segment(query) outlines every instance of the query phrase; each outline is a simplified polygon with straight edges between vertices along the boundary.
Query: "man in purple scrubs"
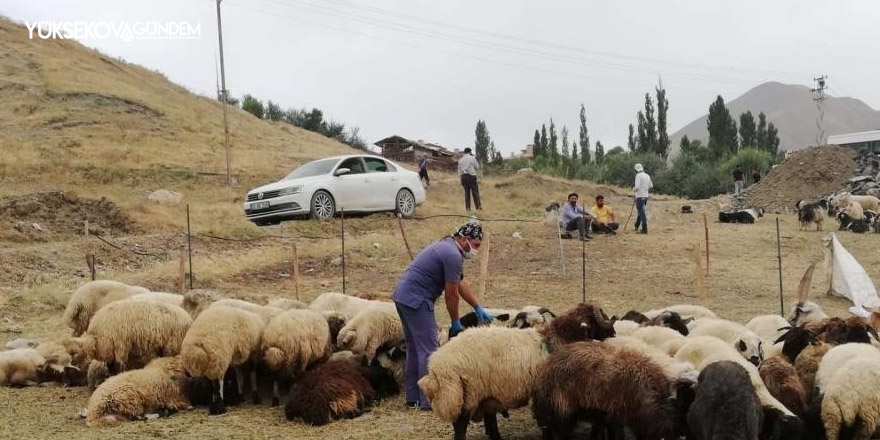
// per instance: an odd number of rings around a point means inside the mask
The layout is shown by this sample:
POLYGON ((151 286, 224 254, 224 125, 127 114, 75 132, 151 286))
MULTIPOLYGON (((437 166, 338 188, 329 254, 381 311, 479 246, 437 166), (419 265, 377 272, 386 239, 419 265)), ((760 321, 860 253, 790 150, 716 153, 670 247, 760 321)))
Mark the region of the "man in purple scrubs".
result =
POLYGON ((471 305, 481 322, 488 322, 493 319, 479 304, 475 295, 463 278, 462 265, 463 259, 475 258, 483 237, 481 225, 474 223, 468 223, 458 228, 452 237, 446 237, 422 250, 408 267, 392 295, 403 326, 406 345, 406 379, 405 390, 407 405, 413 407, 418 406, 423 410, 431 410, 430 404, 417 385, 418 380, 427 374, 428 358, 438 348, 438 329, 434 313, 434 304, 438 297, 445 292, 445 302, 452 324, 450 330, 454 333, 460 332, 462 327, 459 317, 459 297, 471 305))

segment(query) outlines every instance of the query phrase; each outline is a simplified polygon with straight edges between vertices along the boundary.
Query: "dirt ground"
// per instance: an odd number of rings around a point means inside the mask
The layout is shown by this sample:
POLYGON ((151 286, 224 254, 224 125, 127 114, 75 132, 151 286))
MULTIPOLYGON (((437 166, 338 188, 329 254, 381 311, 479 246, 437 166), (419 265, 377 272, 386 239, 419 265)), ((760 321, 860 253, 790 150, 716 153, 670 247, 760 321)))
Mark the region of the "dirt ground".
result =
MULTIPOLYGON (((743 322, 756 314, 779 313, 775 216, 764 217, 752 226, 714 223, 718 200, 693 203, 662 197, 649 203, 650 235, 634 235, 631 227, 616 236, 598 237, 584 246, 573 240, 562 241, 566 272, 562 270, 555 226, 545 222, 486 221, 490 266, 483 303, 492 307, 540 304, 561 312, 579 302, 584 294, 582 266, 586 267, 586 299, 600 303, 610 313, 622 314, 631 309, 644 310, 674 303, 699 303, 693 246, 704 247, 703 213, 707 214, 710 239, 710 258, 704 303, 724 317, 743 322), (696 206, 697 214, 680 214, 681 204, 696 206)), ((87 404, 87 390, 77 388, 0 388, 0 419, 14 421, 0 426, 0 438, 50 438, 62 433, 80 438, 163 438, 184 435, 188 438, 328 438, 341 439, 415 437, 434 440, 451 438, 451 427, 429 414, 406 410, 399 397, 386 402, 364 417, 315 428, 284 421, 281 409, 249 405, 231 409, 227 415, 209 418, 203 408, 181 413, 167 419, 130 423, 107 429, 87 429, 75 414, 87 404)), ((75 241, 5 249, 15 262, 25 255, 43 255, 44 261, 53 261, 49 247, 54 245, 56 279, 7 284, 0 306, 0 343, 19 337, 58 339, 68 334, 59 318, 71 288, 82 281, 76 273, 83 265, 76 253, 94 244, 75 241)), ((196 287, 209 287, 227 295, 259 301, 274 295, 294 296, 286 244, 267 240, 236 243, 200 238, 196 244, 196 287)), ((370 293, 380 298, 389 294, 408 260, 395 219, 379 214, 346 221, 346 291, 370 293)), ((550 195, 560 200, 572 184, 541 177, 515 177, 510 180, 484 182, 487 204, 485 218, 541 220, 550 195)), ((335 240, 313 240, 299 239, 302 299, 310 300, 323 291, 342 291, 342 269, 335 260, 342 246, 335 240)), ((822 240, 828 233, 799 231, 793 214, 780 216, 786 309, 793 304, 797 282, 810 262, 822 259, 822 240)), ((166 291, 174 287, 176 259, 138 256, 121 250, 99 248, 105 264, 119 266, 104 275, 166 291)), ((442 217, 404 223, 408 236, 416 250, 447 233, 464 219, 442 217)), ((838 237, 875 279, 880 275, 880 255, 875 251, 877 236, 842 233, 838 237)), ((451 177, 428 190, 430 200, 417 214, 426 215, 458 211, 459 189, 451 177)), ((527 408, 512 412, 512 420, 501 422, 501 433, 509 439, 535 439, 540 437, 527 408)), ((624 223, 632 200, 621 195, 627 191, 578 183, 576 189, 589 199, 601 190, 624 223)), ((259 233, 332 235, 341 226, 338 220, 324 224, 288 223, 259 233)), ((846 301, 824 297, 824 269, 816 272, 811 295, 833 314, 846 315, 846 301)), ((160 246, 168 236, 132 235, 113 238, 121 243, 160 246)), ((467 262, 465 272, 472 283, 481 284, 478 262, 467 262)), ((484 438, 480 426, 472 426, 468 439, 484 438)), ((439 306, 438 321, 449 322, 439 306)))

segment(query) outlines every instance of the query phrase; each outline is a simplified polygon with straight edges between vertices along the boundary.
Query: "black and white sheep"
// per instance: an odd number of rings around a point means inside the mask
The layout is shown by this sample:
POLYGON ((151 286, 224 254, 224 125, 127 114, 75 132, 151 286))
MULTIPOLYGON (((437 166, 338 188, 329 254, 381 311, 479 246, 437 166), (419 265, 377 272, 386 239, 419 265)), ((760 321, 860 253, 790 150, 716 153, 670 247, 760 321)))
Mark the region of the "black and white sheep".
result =
POLYGON ((763 358, 763 342, 761 338, 743 325, 728 320, 704 318, 695 322, 691 329, 689 336, 710 336, 718 338, 730 344, 741 354, 741 356, 757 366, 763 358))
POLYGON ((747 209, 736 210, 732 212, 719 212, 719 222, 724 223, 745 223, 750 224, 755 222, 759 218, 763 216, 764 208, 751 208, 747 209))

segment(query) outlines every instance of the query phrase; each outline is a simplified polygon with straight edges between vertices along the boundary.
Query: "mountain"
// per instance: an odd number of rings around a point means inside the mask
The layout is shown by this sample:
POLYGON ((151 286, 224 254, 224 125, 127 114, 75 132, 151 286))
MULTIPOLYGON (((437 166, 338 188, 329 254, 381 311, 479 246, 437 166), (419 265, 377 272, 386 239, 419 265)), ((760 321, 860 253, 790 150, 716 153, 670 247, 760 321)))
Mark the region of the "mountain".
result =
MULTIPOLYGON (((744 94, 731 101, 725 103, 739 126, 739 115, 750 110, 757 120, 757 114, 763 111, 779 130, 780 149, 797 150, 815 145, 817 132, 816 121, 819 112, 813 99, 814 95, 808 87, 797 85, 788 85, 775 82, 767 82, 751 89, 744 94)), ((880 111, 875 110, 862 101, 854 98, 829 96, 825 103, 825 114, 823 122, 826 136, 861 131, 880 129, 880 111)), ((681 138, 686 135, 691 139, 702 139, 704 144, 708 141, 707 122, 706 114, 676 132, 670 138, 676 152, 681 138)))

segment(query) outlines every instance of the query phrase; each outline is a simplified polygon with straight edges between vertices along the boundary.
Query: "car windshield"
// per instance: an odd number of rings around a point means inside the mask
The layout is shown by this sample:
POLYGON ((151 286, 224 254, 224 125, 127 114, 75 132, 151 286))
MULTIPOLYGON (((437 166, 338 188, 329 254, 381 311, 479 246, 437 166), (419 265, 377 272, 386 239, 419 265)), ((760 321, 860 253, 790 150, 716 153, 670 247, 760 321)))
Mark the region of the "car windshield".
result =
POLYGON ((299 167, 284 178, 286 180, 316 176, 330 173, 334 166, 338 161, 338 159, 327 159, 325 160, 320 160, 308 163, 299 167))

